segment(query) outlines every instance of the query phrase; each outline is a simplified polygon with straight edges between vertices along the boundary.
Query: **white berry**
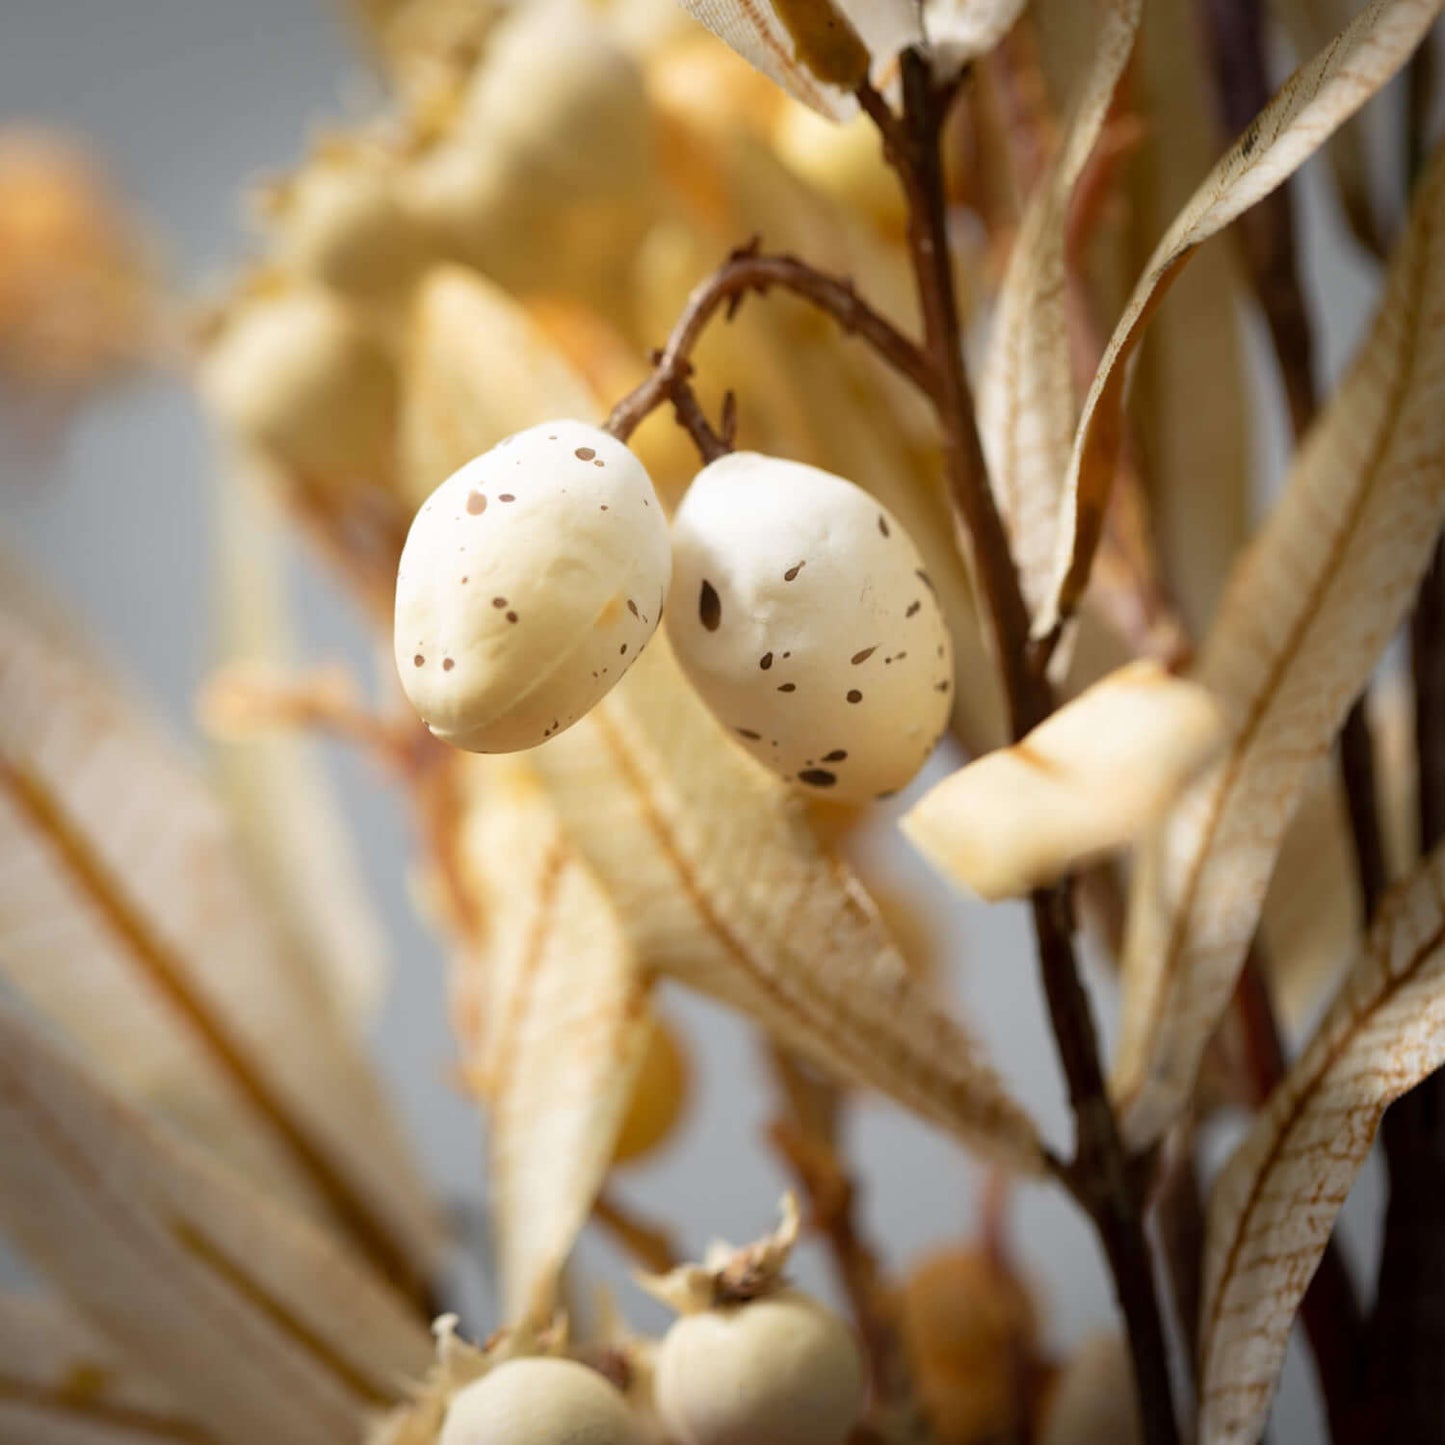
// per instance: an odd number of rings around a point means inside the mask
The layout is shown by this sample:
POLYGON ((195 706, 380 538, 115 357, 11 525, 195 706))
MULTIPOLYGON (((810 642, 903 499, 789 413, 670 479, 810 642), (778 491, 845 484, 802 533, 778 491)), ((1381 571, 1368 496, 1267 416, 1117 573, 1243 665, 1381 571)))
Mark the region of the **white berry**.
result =
POLYGON ((552 1358, 521 1358, 503 1363, 479 1380, 463 1388, 451 1400, 437 1445, 643 1445, 643 1435, 620 1393, 598 1373, 574 1361, 552 1358))
POLYGON ((700 695, 736 741, 774 772, 814 793, 857 803, 898 790, 916 774, 945 729, 952 704, 952 655, 949 634, 917 549, 896 519, 862 489, 819 468, 741 452, 710 463, 692 483, 674 519, 674 589, 667 625, 677 656, 700 695))
POLYGON ((577 721, 625 674, 656 629, 669 584, 670 552, 666 521, 646 471, 627 447, 593 425, 563 419, 515 434, 460 469, 439 486, 415 517, 401 557, 397 587, 394 642, 397 668, 408 699, 436 736, 470 752, 511 752, 538 745, 577 721))
POLYGON ((811 1298, 790 1289, 744 1303, 717 1307, 677 1319, 664 1339, 656 1359, 655 1400, 664 1427, 682 1445, 842 1445, 864 1410, 864 1367, 853 1333, 843 1321, 811 1298))

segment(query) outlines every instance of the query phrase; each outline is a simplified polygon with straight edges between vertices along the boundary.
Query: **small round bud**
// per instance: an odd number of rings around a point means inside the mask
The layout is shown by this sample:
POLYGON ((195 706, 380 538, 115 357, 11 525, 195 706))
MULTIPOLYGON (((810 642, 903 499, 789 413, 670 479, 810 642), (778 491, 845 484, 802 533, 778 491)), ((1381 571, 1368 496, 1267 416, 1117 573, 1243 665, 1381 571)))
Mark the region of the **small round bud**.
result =
POLYGON ((397 586, 394 644, 398 671, 408 699, 436 736, 470 752, 512 752, 536 746, 569 727, 599 701, 631 666, 656 629, 669 584, 670 552, 666 521, 645 470, 627 447, 593 425, 563 419, 519 432, 461 468, 437 488, 415 517, 401 557, 397 586))
POLYGON ((649 1155, 669 1138, 677 1127, 686 1108, 689 1089, 688 1065, 681 1044, 671 1025, 654 1015, 646 1048, 614 1149, 613 1165, 627 1164, 649 1155))
POLYGON ((732 736, 765 766, 820 797, 856 803, 896 791, 917 773, 946 727, 952 703, 952 655, 949 634, 918 551, 897 520, 862 489, 823 470, 750 453, 738 453, 713 462, 696 477, 674 518, 674 599, 667 625, 678 659, 701 696, 732 736))
POLYGON ((570 1360, 554 1358, 519 1358, 503 1363, 452 1397, 437 1445, 643 1445, 643 1434, 620 1393, 596 1371, 570 1360))
POLYGON ((323 482, 383 481, 390 470, 396 423, 397 391, 394 369, 386 348, 344 304, 320 288, 305 288, 246 300, 226 322, 203 361, 202 390, 223 421, 283 467, 323 482))
POLYGON ((852 1331, 840 1318, 806 1295, 787 1289, 740 1304, 721 1306, 677 1319, 663 1340, 656 1359, 655 1399, 664 1426, 683 1445, 841 1445, 863 1413, 865 1384, 863 1362, 852 1331))

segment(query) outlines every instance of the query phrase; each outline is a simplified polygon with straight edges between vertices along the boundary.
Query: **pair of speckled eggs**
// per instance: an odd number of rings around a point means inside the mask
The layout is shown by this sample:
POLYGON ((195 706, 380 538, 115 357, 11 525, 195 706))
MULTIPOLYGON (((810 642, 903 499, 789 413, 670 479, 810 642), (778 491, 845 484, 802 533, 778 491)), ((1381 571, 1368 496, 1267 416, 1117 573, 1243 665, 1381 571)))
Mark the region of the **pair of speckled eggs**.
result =
POLYGON ((419 510, 400 558, 395 621, 396 661, 406 695, 435 736, 477 753, 519 751, 545 743, 584 716, 619 681, 649 641, 665 611, 672 649, 697 692, 731 738, 763 765, 802 790, 854 803, 895 792, 915 775, 944 730, 951 707, 952 655, 947 628, 916 546, 893 516, 860 487, 822 470, 753 453, 730 453, 701 469, 669 524, 645 469, 627 446, 593 425, 565 419, 519 432, 453 473, 419 510))

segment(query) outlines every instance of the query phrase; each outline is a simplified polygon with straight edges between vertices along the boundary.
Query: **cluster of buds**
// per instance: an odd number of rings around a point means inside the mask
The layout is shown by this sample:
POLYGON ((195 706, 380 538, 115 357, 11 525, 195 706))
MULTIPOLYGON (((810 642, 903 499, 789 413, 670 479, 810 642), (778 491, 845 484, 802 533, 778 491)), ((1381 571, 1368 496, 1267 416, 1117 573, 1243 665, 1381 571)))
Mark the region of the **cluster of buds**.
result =
POLYGON ((670 596, 668 635, 678 660, 728 736, 766 767, 804 791, 854 803, 895 792, 916 774, 947 726, 954 677, 948 631, 919 552, 896 517, 855 485, 821 470, 752 453, 728 454, 705 466, 682 498, 669 535, 663 507, 640 460, 609 433, 576 421, 556 421, 521 431, 453 473, 418 511, 403 551, 398 579, 394 641, 398 671, 408 698, 435 735, 468 751, 507 752, 536 747, 578 721, 620 680, 652 636, 670 596))

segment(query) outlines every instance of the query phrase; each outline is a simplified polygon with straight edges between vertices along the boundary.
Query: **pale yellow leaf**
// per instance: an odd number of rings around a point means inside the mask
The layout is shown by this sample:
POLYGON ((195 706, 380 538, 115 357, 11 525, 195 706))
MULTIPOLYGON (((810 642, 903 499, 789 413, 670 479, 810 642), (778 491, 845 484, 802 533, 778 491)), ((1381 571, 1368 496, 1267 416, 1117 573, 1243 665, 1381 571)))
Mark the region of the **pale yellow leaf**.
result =
POLYGON ((815 36, 849 26, 866 51, 865 59, 875 77, 883 76, 900 50, 923 39, 923 29, 918 0, 681 0, 683 7, 752 64, 797 99, 831 119, 845 119, 854 113, 857 104, 849 90, 834 82, 810 47, 815 36))
POLYGON ((1157 246, 1119 320, 1084 405, 1067 481, 1054 578, 1047 605, 1034 622, 1036 634, 1047 637, 1071 614, 1085 586, 1101 530, 1122 436, 1122 416, 1129 362, 1151 316, 1176 275, 1199 246, 1280 185, 1383 86, 1407 60, 1445 4, 1445 0, 1371 0, 1345 30, 1293 76, 1210 173, 1157 246))
POLYGON ((359 1439, 368 1410, 399 1400, 403 1379, 424 1370, 431 1351, 424 1326, 402 1301, 331 1239, 195 1147, 124 1105, 10 1008, 0 1014, 0 1227, 88 1320, 221 1445, 252 1445, 261 1440, 327 1445, 359 1439))
POLYGON ((523 309, 510 295, 478 274, 459 266, 442 266, 429 273, 415 299, 403 379, 400 470, 405 495, 417 506, 456 468, 518 430, 555 418, 599 420, 602 409, 583 379, 573 371, 523 309))
POLYGON ((652 1022, 646 1004, 649 990, 615 910, 595 875, 565 838, 549 798, 525 762, 517 757, 465 758, 467 797, 460 856, 486 931, 460 982, 476 1025, 467 1044, 469 1074, 488 1104, 489 1179, 506 1324, 543 1324, 555 1313, 560 1272, 607 1173, 652 1022))
POLYGON ((179 1124, 252 1174, 342 1230, 398 1278, 424 1279, 440 1247, 437 1222, 368 1061, 315 974, 292 959, 249 879, 217 805, 140 710, 119 694, 85 652, 69 655, 63 639, 0 613, 0 975, 72 1036, 124 1091, 179 1124))
POLYGON ((1207 691, 1199 685, 1172 677, 1155 662, 1139 661, 1123 667, 1084 691, 1013 746, 984 755, 934 786, 902 820, 903 830, 940 868, 988 900, 1025 894, 1134 841, 1162 816, 1184 786, 1210 761, 1225 739, 1222 713, 1207 691))
POLYGON ((1157 1137, 1187 1097, 1202 1050, 1226 1007, 1253 932, 1285 829, 1316 766, 1413 598, 1445 511, 1445 160, 1437 157, 1422 180, 1411 226, 1392 267, 1373 329, 1345 380, 1303 445, 1280 503, 1239 565, 1202 654, 1199 678, 1224 705, 1232 738, 1222 757, 1182 798, 1147 851, 1134 883, 1125 956, 1124 1029, 1115 1087, 1126 1103, 1125 1131, 1139 1145, 1157 1137))
POLYGON ((1359 957, 1310 1043, 1271 1098, 1213 1187, 1208 1214, 1203 1312, 1200 1329, 1201 1439, 1204 1445, 1246 1445, 1258 1439, 1280 1370, 1292 1321, 1329 1238, 1336 1216, 1370 1150, 1385 1107, 1445 1063, 1445 850, 1437 850, 1410 879, 1388 897, 1359 957))
POLYGON ((995 496, 1008 532, 1023 591, 1031 612, 1044 605, 1053 572, 1062 489, 1068 469, 1077 412, 1070 347, 1066 253, 1068 212, 1073 192, 1095 148, 1132 50, 1142 11, 1142 0, 1109 0, 1096 48, 1066 122, 1062 144, 1031 196, 1010 255, 979 383, 979 426, 995 496))
MULTIPOLYGON (((1326 153, 1348 224, 1358 240, 1369 250, 1383 252, 1384 245, 1371 200, 1370 159, 1362 126, 1357 120, 1340 128, 1327 145, 1326 153)), ((1357 8, 1357 0, 1271 0, 1273 8, 1296 54, 1303 57, 1314 53, 1345 25, 1357 8)))
POLYGON ((168 1394, 152 1383, 57 1297, 39 1294, 0 1294, 0 1441, 7 1445, 204 1445, 213 1438, 181 1414, 168 1394))
POLYGON ((530 755, 573 841, 608 888, 641 963, 730 1003, 836 1074, 867 1085, 1020 1169, 1037 1171, 1041 1149, 1034 1129, 964 1030, 933 1007, 888 938, 869 900, 842 864, 819 847, 795 795, 733 745, 685 682, 660 633, 620 686, 588 718, 530 755))
MULTIPOLYGON (((270 728, 216 744, 216 784, 254 877, 298 954, 298 965, 312 967, 347 1022, 360 1036, 375 1021, 388 982, 390 963, 384 927, 366 885, 357 852, 332 784, 314 745, 292 731, 270 728)), ((223 664, 253 664, 280 671, 296 663, 280 516, 275 513, 272 492, 239 468, 226 474, 218 490, 216 630, 219 657, 223 664)))
MULTIPOLYGON (((1171 594, 1190 629, 1201 636, 1214 613, 1231 568, 1250 533, 1253 501, 1251 455, 1253 381, 1248 377, 1242 320, 1248 302, 1231 238, 1222 238, 1198 249, 1172 283, 1149 324, 1133 366, 1129 411, 1154 541, 1171 594)), ((1097 238, 1095 263, 1110 270, 1106 316, 1117 311, 1157 240, 1190 197, 1197 178, 1208 170, 1220 147, 1219 104, 1206 48, 1201 43, 1197 0, 1151 0, 1128 90, 1128 105, 1145 138, 1121 176, 1128 190, 1114 230, 1097 238)))

